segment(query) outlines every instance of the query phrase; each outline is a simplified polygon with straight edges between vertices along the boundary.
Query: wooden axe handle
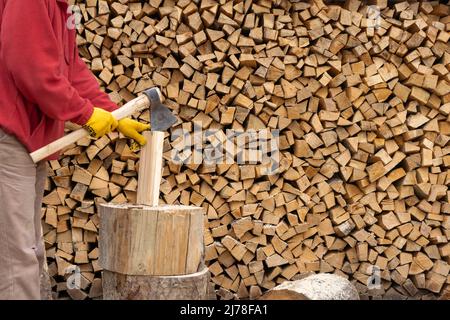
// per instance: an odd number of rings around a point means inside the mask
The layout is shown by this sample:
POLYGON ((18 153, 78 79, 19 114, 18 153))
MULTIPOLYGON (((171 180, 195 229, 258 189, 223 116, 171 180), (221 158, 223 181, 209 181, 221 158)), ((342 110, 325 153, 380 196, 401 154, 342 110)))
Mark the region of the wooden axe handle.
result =
MULTIPOLYGON (((88 131, 82 128, 81 128, 39 149, 30 154, 31 157, 35 164, 39 162, 39 161, 43 160, 52 155, 83 138, 89 135, 88 131)), ((142 111, 150 107, 150 102, 148 96, 144 94, 129 102, 120 108, 116 110, 112 113, 117 120, 120 120, 128 117, 135 113, 135 112, 142 111)), ((162 96, 158 88, 151 89, 152 90, 158 90, 159 95, 162 96)))

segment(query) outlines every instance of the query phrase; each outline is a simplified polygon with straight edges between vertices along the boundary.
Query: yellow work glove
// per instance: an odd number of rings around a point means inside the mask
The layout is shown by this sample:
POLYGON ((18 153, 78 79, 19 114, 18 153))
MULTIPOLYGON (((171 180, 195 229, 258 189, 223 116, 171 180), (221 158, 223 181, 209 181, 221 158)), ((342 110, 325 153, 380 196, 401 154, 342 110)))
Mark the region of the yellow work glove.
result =
POLYGON ((143 131, 150 129, 150 125, 148 124, 144 124, 126 117, 125 119, 120 120, 117 129, 124 135, 129 138, 133 139, 138 142, 141 146, 144 146, 147 142, 146 138, 143 135, 139 134, 143 131))
POLYGON ((87 130, 92 137, 99 138, 106 134, 107 134, 116 129, 118 125, 118 122, 113 115, 109 112, 100 108, 94 108, 93 114, 87 122, 83 127, 87 130))

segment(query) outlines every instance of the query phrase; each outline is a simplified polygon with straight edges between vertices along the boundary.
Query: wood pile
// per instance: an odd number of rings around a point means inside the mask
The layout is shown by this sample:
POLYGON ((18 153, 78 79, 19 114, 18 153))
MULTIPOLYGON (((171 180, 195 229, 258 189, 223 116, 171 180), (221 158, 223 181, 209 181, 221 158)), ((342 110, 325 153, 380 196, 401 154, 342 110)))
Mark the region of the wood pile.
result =
MULTIPOLYGON (((177 128, 193 132, 193 121, 200 121, 203 129, 226 130, 279 129, 280 169, 273 175, 265 175, 258 164, 180 164, 170 160, 172 150, 179 148, 179 140, 166 138, 161 203, 202 206, 206 209, 205 226, 206 258, 218 296, 222 299, 252 299, 287 280, 294 280, 308 272, 327 272, 342 275, 354 283, 363 298, 432 299, 450 292, 450 142, 450 6, 437 1, 399 2, 388 6, 387 0, 360 1, 348 0, 341 6, 329 5, 318 0, 307 2, 280 0, 181 0, 115 1, 87 0, 77 2, 82 14, 82 25, 78 32, 79 52, 114 101, 122 105, 150 86, 159 86, 166 98, 165 102, 179 117, 177 128), (367 283, 377 282, 376 274, 382 285, 368 289, 367 283)), ((55 291, 60 298, 84 299, 101 297, 101 270, 98 263, 98 223, 97 204, 135 202, 139 156, 131 147, 131 142, 114 132, 96 141, 86 138, 66 150, 60 161, 50 161, 43 212, 44 230, 49 265, 55 291), (81 289, 69 289, 65 280, 74 274, 65 272, 78 265, 81 275, 81 289)), ((135 117, 145 122, 150 117, 147 112, 135 117)), ((216 133, 213 144, 221 139, 216 133)))

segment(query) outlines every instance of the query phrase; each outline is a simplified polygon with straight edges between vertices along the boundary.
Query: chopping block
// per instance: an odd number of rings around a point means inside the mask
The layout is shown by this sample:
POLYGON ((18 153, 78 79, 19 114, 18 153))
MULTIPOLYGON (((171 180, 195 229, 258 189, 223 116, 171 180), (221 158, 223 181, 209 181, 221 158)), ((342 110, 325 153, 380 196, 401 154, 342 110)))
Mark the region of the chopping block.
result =
POLYGON ((139 166, 137 204, 102 204, 99 209, 100 217, 100 232, 99 236, 100 264, 103 269, 103 298, 107 300, 205 300, 212 296, 209 271, 204 262, 204 209, 199 207, 176 205, 159 205, 159 194, 161 181, 164 138, 166 128, 162 124, 169 122, 171 127, 173 122, 154 112, 168 108, 161 104, 159 95, 154 94, 149 97, 151 101, 151 131, 143 133, 149 142, 142 148, 139 166))

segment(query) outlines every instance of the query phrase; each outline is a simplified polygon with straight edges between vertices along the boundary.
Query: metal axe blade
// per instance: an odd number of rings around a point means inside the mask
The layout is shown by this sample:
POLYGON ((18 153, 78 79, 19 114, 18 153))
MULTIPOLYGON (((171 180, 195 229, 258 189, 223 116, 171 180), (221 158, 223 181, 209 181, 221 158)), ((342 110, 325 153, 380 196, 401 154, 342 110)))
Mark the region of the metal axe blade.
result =
POLYGON ((166 106, 162 104, 158 90, 155 87, 144 92, 150 100, 151 104, 151 131, 167 131, 171 127, 177 122, 177 118, 173 115, 170 109, 166 106))

